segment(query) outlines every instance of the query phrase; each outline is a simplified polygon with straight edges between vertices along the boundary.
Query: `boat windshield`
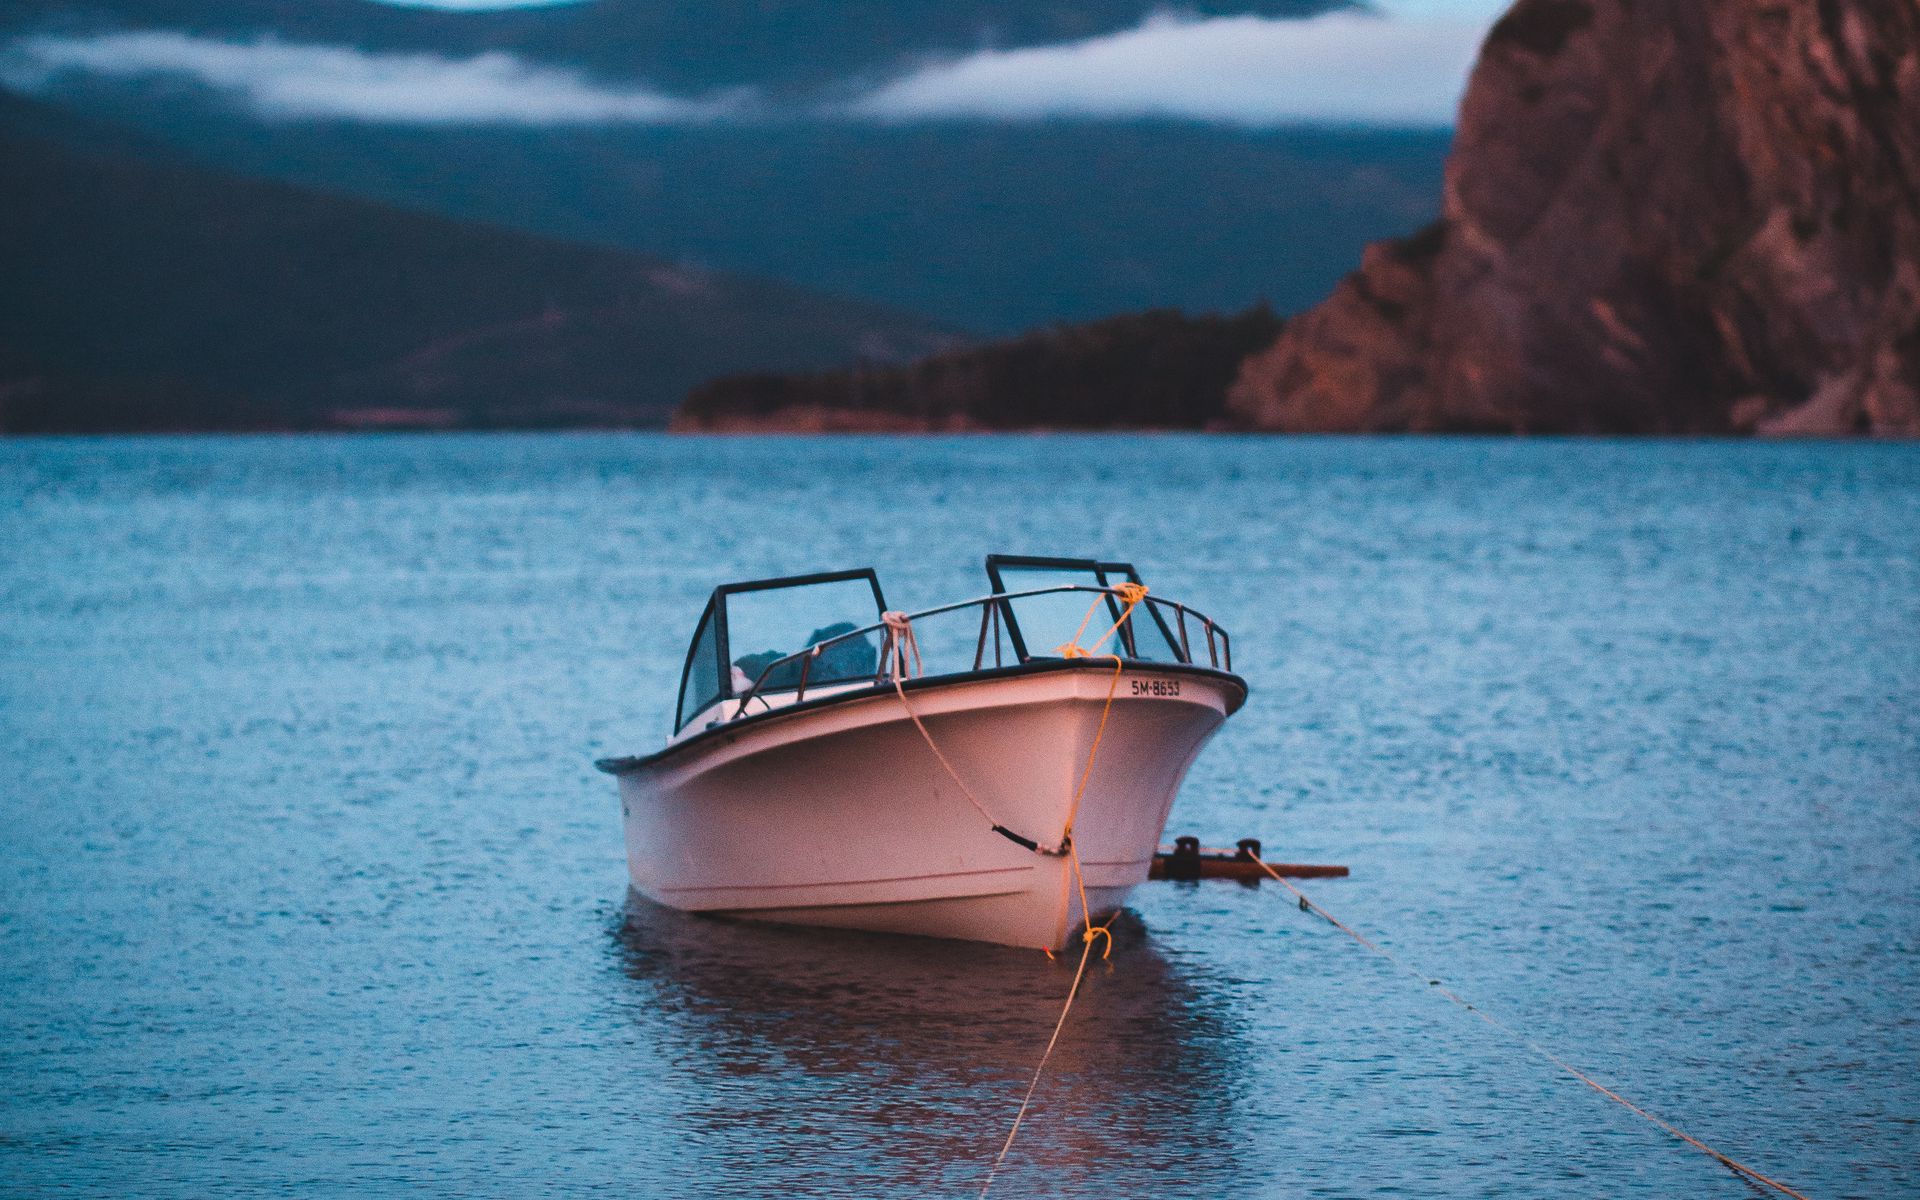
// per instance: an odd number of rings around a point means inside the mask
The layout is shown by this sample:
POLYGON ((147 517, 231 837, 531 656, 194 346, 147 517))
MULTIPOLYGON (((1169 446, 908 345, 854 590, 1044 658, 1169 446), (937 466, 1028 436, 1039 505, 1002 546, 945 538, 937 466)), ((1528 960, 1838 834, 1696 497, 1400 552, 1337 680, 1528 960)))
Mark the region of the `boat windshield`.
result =
MULTIPOLYGON (((1082 646, 1090 646, 1117 622, 1125 606, 1112 596, 1102 598, 1087 592, 1063 592, 1012 599, 1007 602, 1017 652, 1024 658, 1057 656, 1059 647, 1077 638, 1082 646)), ((990 555, 986 565, 995 592, 1003 594, 1069 585, 1104 588, 1123 582, 1141 582, 1137 572, 1128 563, 990 555)), ((1143 604, 1102 650, 1119 652, 1126 658, 1166 662, 1186 662, 1175 637, 1152 607, 1143 604)))
MULTIPOLYGON (((843 635, 878 623, 885 602, 873 570, 860 570, 723 585, 715 590, 689 649, 674 726, 677 731, 721 699, 746 695, 772 663, 843 635)), ((766 676, 762 692, 799 688, 804 669, 807 686, 874 678, 878 665, 877 636, 865 633, 831 645, 809 660, 781 665, 766 676)))
MULTIPOLYGON (((842 634, 877 623, 884 604, 877 585, 870 571, 723 588, 731 695, 746 694, 770 664, 842 634)), ((808 686, 874 677, 878 666, 878 637, 869 633, 833 644, 805 664, 808 686)), ((766 678, 763 690, 794 689, 800 685, 802 662, 785 663, 766 678)))
MULTIPOLYGON (((878 624, 886 603, 873 570, 859 570, 724 585, 716 589, 695 633, 682 678, 675 724, 676 732, 724 699, 826 685, 876 680, 881 639, 876 631, 859 632, 878 624), (825 645, 818 654, 802 657, 804 650, 825 645)), ((976 670, 988 644, 987 619, 993 615, 994 663, 999 663, 1000 615, 1020 661, 1059 656, 1059 647, 1073 640, 1090 649, 1112 630, 1126 608, 1120 599, 1092 589, 1011 598, 981 609, 979 637, 969 634, 976 670)), ((1056 559, 990 555, 986 565, 996 595, 1063 587, 1102 589, 1141 580, 1131 564, 1088 559, 1056 559)), ((1118 653, 1132 661, 1187 663, 1184 608, 1142 603, 1101 647, 1100 653, 1118 653)), ((1211 652, 1214 626, 1201 617, 1211 652)), ((922 616, 977 606, 973 601, 922 616)))

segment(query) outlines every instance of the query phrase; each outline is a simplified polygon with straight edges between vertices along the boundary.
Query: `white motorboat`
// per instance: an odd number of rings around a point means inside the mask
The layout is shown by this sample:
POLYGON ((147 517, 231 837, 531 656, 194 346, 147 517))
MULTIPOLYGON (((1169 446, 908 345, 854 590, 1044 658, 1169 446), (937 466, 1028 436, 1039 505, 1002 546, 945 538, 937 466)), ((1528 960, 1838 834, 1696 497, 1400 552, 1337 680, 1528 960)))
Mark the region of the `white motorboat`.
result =
POLYGON ((672 738, 655 754, 598 762, 619 781, 632 886, 643 896, 677 909, 763 920, 959 938, 1058 950, 1117 909, 1147 875, 1181 780, 1208 738, 1245 700, 1248 685, 1232 672, 1231 639, 1215 621, 1184 605, 1149 594, 1128 563, 993 555, 986 561, 993 594, 912 614, 890 613, 872 569, 723 585, 714 591, 687 653, 672 738))

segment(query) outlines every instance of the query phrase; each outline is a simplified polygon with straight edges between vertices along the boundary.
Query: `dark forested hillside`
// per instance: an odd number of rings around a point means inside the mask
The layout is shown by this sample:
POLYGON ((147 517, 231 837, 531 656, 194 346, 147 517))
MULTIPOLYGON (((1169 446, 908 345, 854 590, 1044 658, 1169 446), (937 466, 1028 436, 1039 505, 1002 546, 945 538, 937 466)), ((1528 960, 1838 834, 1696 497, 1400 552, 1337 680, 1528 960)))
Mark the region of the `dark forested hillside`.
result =
POLYGON ((1230 312, 1266 297, 1283 312, 1323 299, 1372 239, 1418 228, 1433 219, 1448 139, 1444 131, 1257 130, 1179 123, 945 123, 874 127, 826 123, 678 128, 436 129, 290 122, 263 132, 251 121, 177 104, 163 119, 141 100, 127 98, 99 109, 233 171, 427 211, 774 279, 913 311, 965 329, 1001 334, 1155 307, 1230 312))
POLYGON ((906 358, 949 343, 940 331, 919 319, 782 285, 696 271, 629 253, 569 244, 206 171, 27 101, 0 96, 0 377, 0 431, 591 424, 658 425, 691 385, 717 374, 755 369, 799 369, 864 358, 906 358))
POLYGON ((722 379, 695 390, 675 416, 673 428, 685 431, 818 430, 941 430, 1041 428, 1204 428, 1223 414, 1226 390, 1244 356, 1276 338, 1282 323, 1263 305, 1234 316, 1192 316, 1165 309, 1045 330, 1004 341, 941 353, 907 366, 866 366, 810 375, 751 374, 722 379))

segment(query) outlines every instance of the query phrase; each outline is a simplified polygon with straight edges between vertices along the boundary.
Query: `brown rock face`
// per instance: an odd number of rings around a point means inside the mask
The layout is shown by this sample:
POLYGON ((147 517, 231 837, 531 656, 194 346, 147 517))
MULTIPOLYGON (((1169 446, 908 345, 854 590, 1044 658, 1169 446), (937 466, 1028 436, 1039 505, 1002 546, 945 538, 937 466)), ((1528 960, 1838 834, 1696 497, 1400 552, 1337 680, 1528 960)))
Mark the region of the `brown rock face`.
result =
POLYGON ((1231 417, 1254 427, 1306 431, 1433 430, 1920 435, 1920 0, 1520 0, 1489 34, 1463 104, 1440 223, 1409 239, 1377 245, 1325 303, 1289 322, 1277 343, 1245 360, 1228 399, 1231 417))

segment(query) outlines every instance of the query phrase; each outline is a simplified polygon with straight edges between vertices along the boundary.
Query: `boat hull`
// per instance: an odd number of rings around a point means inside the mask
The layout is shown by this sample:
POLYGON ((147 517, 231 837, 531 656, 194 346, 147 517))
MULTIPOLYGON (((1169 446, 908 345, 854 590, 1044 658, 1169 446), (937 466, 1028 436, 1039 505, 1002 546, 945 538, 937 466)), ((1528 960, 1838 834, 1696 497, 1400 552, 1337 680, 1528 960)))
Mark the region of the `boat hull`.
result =
POLYGON ((1235 676, 1201 669, 1127 665, 1118 682, 1105 732, 1099 730, 1114 670, 1103 660, 984 677, 918 681, 908 695, 912 708, 988 817, 976 808, 928 746, 897 695, 888 689, 737 722, 644 761, 617 766, 632 885, 647 898, 678 909, 761 920, 904 933, 1058 949, 1076 939, 1085 919, 1071 859, 1030 850, 993 830, 994 823, 1046 845, 1059 843, 1097 735, 1100 743, 1072 828, 1087 904, 1096 922, 1121 906, 1134 886, 1145 880, 1182 778, 1209 737, 1244 699, 1246 686, 1235 676))

